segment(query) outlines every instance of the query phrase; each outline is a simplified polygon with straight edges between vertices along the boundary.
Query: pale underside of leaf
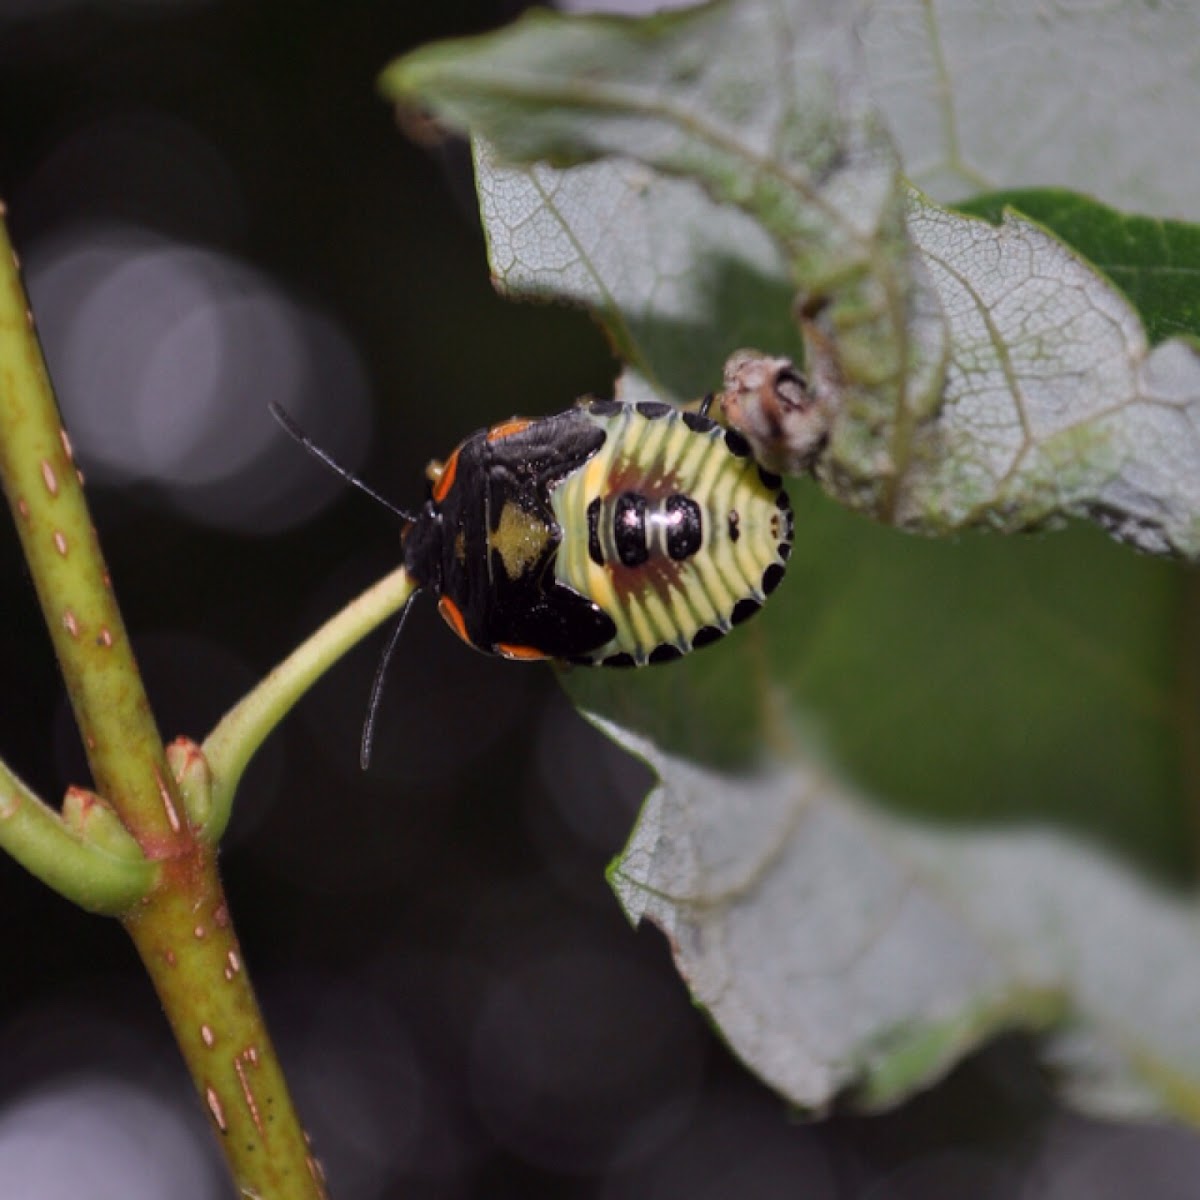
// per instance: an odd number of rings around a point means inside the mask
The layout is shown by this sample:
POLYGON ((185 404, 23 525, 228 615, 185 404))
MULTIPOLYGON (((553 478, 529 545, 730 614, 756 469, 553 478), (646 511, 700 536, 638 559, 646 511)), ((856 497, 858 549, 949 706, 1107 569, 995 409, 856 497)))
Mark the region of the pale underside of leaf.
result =
MULTIPOLYGON (((388 70, 383 86, 400 100, 416 99, 489 141, 480 182, 496 274, 511 287, 521 273, 542 293, 564 261, 559 238, 547 259, 509 253, 548 190, 560 215, 571 212, 569 242, 586 245, 589 266, 619 263, 592 296, 620 351, 630 350, 626 315, 615 308, 609 288, 627 291, 628 262, 642 278, 647 247, 656 266, 636 307, 651 303, 660 285, 677 294, 679 278, 729 284, 728 268, 746 261, 736 243, 747 224, 724 216, 695 243, 675 232, 661 250, 654 241, 682 193, 656 187, 655 180, 690 180, 714 211, 729 206, 749 215, 776 244, 787 290, 766 323, 776 329, 798 293, 813 306, 813 321, 836 342, 842 416, 830 440, 831 472, 859 506, 890 511, 900 462, 913 427, 935 402, 944 348, 936 330, 916 330, 935 307, 921 302, 922 281, 902 232, 905 197, 891 145, 870 103, 853 26, 853 8, 833 0, 745 0, 709 5, 646 23, 529 18, 485 43, 415 55, 388 70), (552 164, 559 168, 622 158, 612 179, 594 175, 595 198, 564 182, 561 190, 539 166, 527 198, 497 164, 552 164), (608 215, 647 213, 665 198, 669 204, 637 230, 608 215), (596 217, 615 240, 610 253, 596 254, 596 217), (714 251, 718 235, 727 253, 702 261, 706 240, 714 251), (630 182, 629 161, 640 163, 646 174, 630 182), (858 430, 871 430, 871 445, 863 447, 858 430), (616 207, 598 205, 620 191, 616 207)), ((693 378, 644 360, 636 364, 642 379, 674 391, 693 378)), ((727 321, 705 392, 720 380, 720 362, 733 348, 727 321)), ((677 317, 667 306, 660 316, 664 324, 677 317)), ((694 362, 695 350, 674 359, 694 362)))
POLYGON ((1045 230, 1011 213, 999 227, 913 200, 907 224, 948 321, 951 348, 940 414, 925 427, 924 460, 916 459, 907 474, 899 521, 931 532, 982 523, 1008 529, 1023 529, 1059 514, 1090 517, 1145 551, 1200 556, 1200 352, 1180 339, 1149 348, 1141 320, 1116 288, 1045 230))
POLYGON ((764 337, 798 356, 801 343, 789 310, 793 292, 776 242, 749 216, 733 206, 715 205, 693 181, 665 177, 632 160, 610 159, 563 171, 544 165, 509 167, 497 162, 487 142, 475 140, 478 187, 492 271, 499 286, 512 295, 557 298, 588 307, 601 319, 625 368, 618 391, 623 398, 690 400, 712 389, 718 383, 725 349, 713 341, 713 329, 723 328, 734 341, 764 337))
POLYGON ((941 1075, 964 1051, 1001 1028, 1043 1029, 1046 1059, 1071 1068, 1070 1089, 1080 1105, 1106 1115, 1156 1115, 1165 1104, 1193 1120, 1200 1110, 1200 920, 1192 910, 1142 885, 1110 861, 1043 829, 951 832, 905 824, 884 815, 819 768, 800 765, 739 779, 720 777, 657 750, 651 742, 600 721, 599 725, 649 764, 661 777, 610 877, 631 920, 650 919, 667 933, 681 973, 740 1057, 793 1103, 820 1112, 841 1097, 868 1109, 886 1106, 941 1075))
MULTIPOLYGON (((1149 348, 1140 319, 1118 290, 1053 236, 1014 215, 998 227, 939 208, 914 195, 907 215, 924 287, 908 331, 926 343, 915 362, 934 363, 948 350, 938 414, 920 423, 903 464, 894 521, 916 531, 941 533, 976 525, 1017 531, 1068 514, 1092 519, 1146 551, 1200 556, 1200 354, 1180 340, 1149 348)), ((524 294, 559 295, 596 308, 627 365, 622 394, 687 399, 709 391, 724 349, 747 343, 790 351, 787 270, 776 245, 741 211, 713 203, 699 188, 614 159, 567 171, 500 166, 480 148, 480 187, 494 270, 505 289, 524 294)), ((885 471, 891 459, 876 427, 856 423, 851 414, 837 429, 844 457, 856 457, 859 472, 885 471)))
POLYGON ((787 248, 788 261, 804 276, 844 275, 850 267, 903 250, 886 242, 888 227, 903 205, 893 148, 871 109, 851 13, 839 0, 743 0, 707 5, 640 23, 601 17, 566 19, 534 12, 496 36, 421 50, 389 68, 382 80, 385 91, 402 102, 419 101, 446 119, 488 139, 509 163, 546 161, 562 167, 614 156, 634 159, 665 175, 694 178, 719 201, 746 208, 787 248))
MULTIPOLYGON (((935 534, 977 523, 1013 531, 1062 515, 1087 515, 1147 551, 1200 554, 1197 495, 1196 354, 1184 343, 1150 350, 1135 312, 1101 275, 1032 225, 1012 220, 995 229, 912 198, 906 203, 880 116, 902 131, 929 124, 944 159, 965 163, 964 129, 986 150, 982 112, 1032 168, 1069 141, 1045 116, 1088 109, 1060 80, 1111 78, 1118 94, 1164 80, 1145 57, 1153 46, 1195 62, 1195 49, 1176 50, 1189 18, 1174 4, 1137 18, 1122 7, 1028 16, 982 0, 920 4, 882 0, 860 21, 884 112, 873 111, 851 7, 828 1, 740 0, 638 22, 532 17, 491 38, 422 51, 388 69, 384 88, 490 138, 495 149, 480 152, 480 185, 496 276, 508 289, 566 296, 595 306, 633 372, 626 393, 695 397, 714 386, 720 359, 747 343, 778 355, 789 296, 801 304, 819 406, 833 414, 817 477, 840 501, 892 523, 935 534), (911 106, 898 99, 898 63, 909 63, 911 106), (1035 105, 1038 120, 1013 121, 1008 106, 1035 105), (1116 29, 1133 39, 1125 62, 1116 29)), ((1085 160, 1137 166, 1151 139, 1128 130, 1129 159, 1092 131, 1085 160)), ((1161 121, 1168 145, 1181 127, 1173 110, 1161 121)))
POLYGON ((1062 186, 1094 195, 1112 205, 1159 216, 1195 219, 1200 213, 1200 158, 1195 149, 1196 80, 1200 75, 1200 8, 1189 0, 1154 3, 1013 4, 1004 0, 865 0, 861 28, 872 92, 901 152, 908 179, 944 204, 998 188, 1062 186))
MULTIPOLYGON (((590 25, 598 45, 501 43, 497 62, 427 63, 434 108, 476 132, 478 178, 493 271, 504 290, 585 304, 599 315, 626 366, 621 395, 692 399, 717 386, 725 357, 743 345, 795 356, 801 343, 792 303, 816 295, 846 383, 821 480, 841 501, 915 530, 941 533, 975 524, 1014 530, 1069 514, 1089 516, 1145 549, 1200 555, 1197 352, 1183 341, 1150 349, 1137 314, 1105 278, 1038 226, 1013 217, 997 228, 903 194, 835 6, 747 0, 654 28, 670 36, 652 52, 624 53, 630 26, 590 25)), ((1071 1072, 1067 1086, 1096 1111, 1200 1113, 1199 934, 1193 914, 1139 885, 1115 865, 1042 830, 947 834, 888 819, 830 775, 802 762, 753 778, 717 776, 604 725, 662 776, 613 880, 631 916, 650 916, 666 930, 690 985, 740 1055, 795 1103, 819 1111, 849 1088, 867 1108, 890 1103, 947 1069, 964 1050, 1003 1026, 1053 1030, 1041 1045, 1071 1072)), ((1036 150, 1047 126, 997 123, 999 135, 1036 150)), ((920 5, 935 25, 952 6, 920 5)), ((689 695, 675 719, 704 702, 689 695)))

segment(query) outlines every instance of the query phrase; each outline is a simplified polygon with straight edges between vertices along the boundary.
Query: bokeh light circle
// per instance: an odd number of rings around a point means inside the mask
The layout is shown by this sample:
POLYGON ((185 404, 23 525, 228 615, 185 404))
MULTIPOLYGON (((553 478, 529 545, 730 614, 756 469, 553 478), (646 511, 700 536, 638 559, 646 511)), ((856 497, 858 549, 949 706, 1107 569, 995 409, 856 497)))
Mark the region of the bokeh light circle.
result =
POLYGON ((149 487, 202 524, 252 533, 272 533, 305 521, 346 486, 307 458, 269 415, 269 401, 286 408, 317 443, 353 471, 364 455, 371 431, 367 377, 357 351, 333 319, 298 301, 263 275, 230 256, 124 225, 74 226, 30 251, 26 278, 63 413, 81 466, 92 483, 149 487))
POLYGON ((0 1186, 7 1197, 43 1200, 76 1200, 80 1197, 120 1200, 218 1200, 228 1185, 216 1177, 209 1154, 179 1110, 155 1092, 110 1075, 84 1072, 59 1077, 28 1093, 20 1095, 0 1111, 0 1186))

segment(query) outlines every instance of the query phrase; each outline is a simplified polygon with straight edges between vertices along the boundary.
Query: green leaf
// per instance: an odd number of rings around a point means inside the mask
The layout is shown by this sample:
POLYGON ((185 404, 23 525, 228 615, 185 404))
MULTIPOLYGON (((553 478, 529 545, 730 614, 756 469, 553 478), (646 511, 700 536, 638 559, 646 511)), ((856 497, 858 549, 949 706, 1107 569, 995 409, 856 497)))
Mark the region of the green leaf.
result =
POLYGON ((997 226, 1009 208, 1045 226, 1106 275, 1121 290, 1141 316, 1152 345, 1172 336, 1187 334, 1200 338, 1200 227, 1182 222, 1124 214, 1082 195, 1060 189, 999 191, 970 199, 957 207, 997 226))
POLYGON ((812 488, 792 488, 797 537, 787 576, 762 613, 717 646, 663 669, 626 672, 569 670, 564 683, 579 706, 625 728, 646 732, 665 753, 725 773, 752 771, 767 757, 790 759, 800 752, 852 777, 876 802, 919 819, 968 824, 1050 823, 1097 843, 1174 883, 1191 879, 1194 861, 1186 800, 1187 730, 1200 719, 1200 707, 1181 682, 1200 667, 1196 650, 1182 657, 1192 637, 1187 574, 1168 562, 1133 555, 1082 525, 1053 536, 1007 539, 977 534, 951 542, 912 538, 847 513, 812 488))
MULTIPOLYGON (((797 1104, 820 1111, 847 1089, 864 1108, 896 1102, 1000 1027, 1037 1029, 1067 1095, 1097 1112, 1172 1112, 1200 1121, 1200 1050, 1192 1028, 1200 1003, 1200 933, 1191 912, 1163 889, 1193 883, 1194 730, 1200 721, 1194 585, 1178 566, 1131 553, 1081 525, 1052 537, 918 540, 849 510, 922 532, 1026 528, 1086 517, 1143 548, 1200 556, 1200 354, 1181 338, 1151 346, 1138 314, 1111 281, 1041 225, 1012 215, 998 228, 903 189, 870 104, 845 5, 741 0, 647 22, 532 18, 495 37, 423 52, 388 71, 385 89, 475 133, 480 194, 494 275, 509 293, 566 299, 595 310, 627 366, 620 393, 690 399, 717 386, 725 357, 746 344, 794 356, 803 342, 807 374, 830 411, 829 444, 815 486, 793 484, 798 536, 789 575, 762 615, 714 647, 670 667, 634 673, 567 671, 566 687, 611 735, 650 763, 662 780, 612 878, 631 915, 663 923, 690 984, 738 1053, 797 1104)), ((962 44, 938 13, 903 2, 877 5, 867 24, 869 62, 893 65, 940 33, 944 51, 962 44)), ((961 129, 1000 138, 1026 163, 1080 162, 1041 125, 1023 141, 971 82, 961 129)), ((889 75, 887 114, 904 144, 930 96, 902 103, 889 75)), ((1058 90, 1048 54, 1033 46, 1025 79, 1058 90)), ((941 60, 936 103, 953 105, 952 55, 941 60)), ((1074 17, 1039 14, 1049 46, 1074 17)), ((986 143, 954 139, 935 120, 931 136, 962 152, 986 143)), ((1041 110, 1034 85, 1016 107, 1041 110)), ((993 92, 1009 56, 994 54, 993 92)))

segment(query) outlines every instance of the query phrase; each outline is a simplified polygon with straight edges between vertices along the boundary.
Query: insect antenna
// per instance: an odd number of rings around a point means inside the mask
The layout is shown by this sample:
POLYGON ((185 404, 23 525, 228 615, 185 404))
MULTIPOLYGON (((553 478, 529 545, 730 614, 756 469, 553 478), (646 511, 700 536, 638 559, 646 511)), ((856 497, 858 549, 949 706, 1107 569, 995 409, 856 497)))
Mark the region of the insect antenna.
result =
MULTIPOLYGON (((309 437, 286 410, 274 401, 269 401, 268 406, 270 413, 290 437, 312 456, 334 473, 410 525, 416 522, 415 515, 401 508, 377 492, 357 476, 339 463, 309 437)), ((396 649, 405 621, 418 592, 414 592, 403 605, 382 655, 373 680, 364 723, 360 751, 360 765, 364 771, 368 769, 372 752, 375 727, 388 667, 396 649)))
POLYGON ((379 661, 373 681, 364 722, 360 750, 360 766, 363 771, 368 770, 372 752, 377 715, 379 709, 388 668, 399 641, 400 635, 414 600, 418 593, 414 593, 404 604, 379 661))
POLYGON ((407 523, 412 524, 416 519, 413 514, 401 508, 377 492, 336 460, 309 438, 286 410, 276 402, 270 400, 268 407, 271 414, 284 430, 304 449, 327 468, 407 523))

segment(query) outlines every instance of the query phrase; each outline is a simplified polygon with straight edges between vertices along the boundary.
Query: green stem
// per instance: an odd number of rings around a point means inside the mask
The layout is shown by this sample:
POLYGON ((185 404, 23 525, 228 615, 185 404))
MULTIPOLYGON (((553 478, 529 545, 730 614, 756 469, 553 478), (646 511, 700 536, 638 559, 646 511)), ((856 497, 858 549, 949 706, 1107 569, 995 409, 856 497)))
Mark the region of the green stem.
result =
POLYGON ((7 232, 0 227, 0 474, 80 730, 97 790, 109 801, 151 859, 183 851, 187 835, 158 734, 93 527, 69 441, 62 426, 7 232))
POLYGON ((371 587, 318 629, 222 718, 203 744, 204 754, 212 775, 211 814, 205 824, 204 837, 213 842, 219 839, 228 821, 237 784, 250 758, 276 725, 305 692, 346 651, 409 601, 417 586, 402 566, 371 587))
MULTIPOLYGON (((130 909, 153 889, 159 878, 158 867, 141 856, 128 834, 124 834, 136 856, 117 854, 96 845, 85 833, 68 828, 59 813, 40 799, 0 761, 0 848, 6 851, 28 871, 77 905, 93 912, 114 916, 130 909)), ((109 811, 108 820, 116 820, 109 811)))
MULTIPOLYGON (((77 804, 81 829, 93 828, 110 846, 121 844, 101 814, 110 806, 135 841, 157 885, 121 917, 152 979, 241 1195, 286 1200, 314 1200, 325 1195, 323 1182, 307 1144, 243 964, 216 869, 214 848, 197 833, 168 764, 104 563, 67 438, 61 424, 6 230, 0 221, 0 472, 102 801, 96 815, 80 800, 77 804)), ((50 826, 23 795, 12 820, 39 821, 43 838, 50 826)))
POLYGON ((216 868, 216 849, 197 839, 197 854, 166 864, 167 880, 147 904, 125 922, 170 1019, 180 1049, 241 1197, 275 1200, 326 1200, 324 1179, 294 1109, 280 1063, 255 998, 216 868))

